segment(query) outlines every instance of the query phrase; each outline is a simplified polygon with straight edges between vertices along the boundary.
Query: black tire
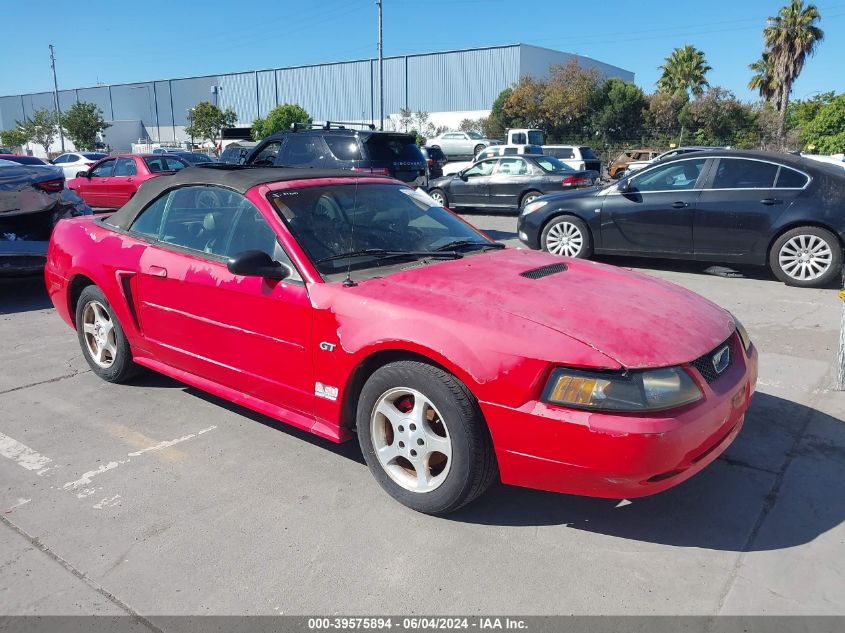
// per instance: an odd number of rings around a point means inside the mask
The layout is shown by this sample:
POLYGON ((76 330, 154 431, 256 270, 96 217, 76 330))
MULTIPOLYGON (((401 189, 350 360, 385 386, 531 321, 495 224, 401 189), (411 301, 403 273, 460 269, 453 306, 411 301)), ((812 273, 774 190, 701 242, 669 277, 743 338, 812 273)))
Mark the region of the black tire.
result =
POLYGON ((90 285, 82 290, 76 307, 75 320, 80 346, 87 362, 95 374, 106 381, 117 383, 124 382, 139 372, 140 368, 133 362, 131 350, 123 329, 104 293, 96 286, 90 285), (96 347, 94 334, 85 333, 85 321, 89 307, 95 311, 94 304, 101 306, 111 323, 113 330, 113 335, 106 334, 106 340, 112 344, 115 351, 110 363, 106 366, 99 364, 95 358, 91 348, 96 347))
POLYGON ((520 201, 520 209, 523 208, 535 198, 543 195, 543 193, 535 190, 531 190, 526 192, 521 196, 520 201))
POLYGON ((627 170, 623 169, 617 171, 616 175, 614 177, 617 181, 625 176, 627 170))
POLYGON ((480 152, 486 148, 486 146, 482 144, 479 144, 475 146, 473 154, 473 157, 477 156, 479 152, 480 152))
POLYGON ((552 254, 585 259, 589 259, 593 252, 593 243, 591 234, 587 226, 581 219, 571 215, 562 215, 554 218, 547 223, 541 233, 540 245, 542 249, 552 254), (575 254, 557 251, 566 249, 565 245, 561 245, 561 234, 569 232, 574 228, 580 233, 581 249, 575 254))
POLYGON ((441 203, 444 207, 448 207, 448 198, 445 192, 441 189, 435 188, 428 192, 430 196, 437 201, 438 194, 442 199, 441 203))
MULTIPOLYGON (((371 472, 381 487, 393 498, 411 509, 428 514, 445 514, 456 510, 480 496, 499 475, 490 436, 477 402, 464 384, 442 369, 418 361, 399 361, 381 367, 372 374, 363 387, 357 407, 357 432, 362 452, 371 472), (372 428, 376 405, 393 390, 414 390, 429 400, 436 410, 434 414, 440 413, 451 444, 451 453, 448 470, 440 483, 430 491, 412 491, 396 482, 377 458, 372 428)), ((391 442, 401 446, 399 431, 391 431, 391 442)), ((400 456, 409 466, 414 467, 407 459, 400 456)), ((409 441, 408 447, 415 446, 409 441)), ((397 428, 402 431, 401 423, 397 428)))
MULTIPOLYGON (((843 256, 841 244, 835 235, 828 230, 813 226, 804 226, 792 229, 782 234, 773 244, 769 252, 769 265, 774 275, 781 281, 789 285, 800 287, 826 287, 839 275, 842 268, 843 256), (814 245, 824 249, 823 242, 829 254, 824 260, 828 263, 827 268, 816 277, 801 279, 802 271, 789 266, 788 259, 782 262, 781 254, 786 258, 792 253, 800 254, 800 250, 795 248, 796 242, 792 241, 797 239, 797 244, 801 243, 803 237, 807 246, 814 245)), ((810 260, 806 269, 816 272, 813 268, 812 260, 810 260)), ((821 258, 815 261, 822 261, 821 258)))

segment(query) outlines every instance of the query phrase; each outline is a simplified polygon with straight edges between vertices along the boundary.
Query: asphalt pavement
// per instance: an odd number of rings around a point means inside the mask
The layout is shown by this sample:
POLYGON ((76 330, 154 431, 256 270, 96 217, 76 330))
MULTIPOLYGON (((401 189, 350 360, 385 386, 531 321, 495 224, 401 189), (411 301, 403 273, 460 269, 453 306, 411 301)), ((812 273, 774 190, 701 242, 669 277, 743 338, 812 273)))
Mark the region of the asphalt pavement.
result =
MULTIPOLYGON (((126 385, 107 384, 90 373, 73 333, 52 311, 39 279, 0 282, 0 588, 0 614, 141 614, 156 624, 158 616, 188 614, 845 614, 845 421, 845 394, 832 390, 842 305, 835 291, 788 288, 762 270, 733 271, 704 264, 616 259, 607 261, 679 283, 727 307, 744 322, 760 352, 760 381, 742 434, 726 454, 699 475, 665 494, 624 502, 551 494, 497 485, 476 503, 447 518, 424 517, 392 501, 371 478, 355 442, 337 446, 151 372, 126 385)), ((466 215, 494 238, 513 242, 516 230, 513 216, 466 215)))

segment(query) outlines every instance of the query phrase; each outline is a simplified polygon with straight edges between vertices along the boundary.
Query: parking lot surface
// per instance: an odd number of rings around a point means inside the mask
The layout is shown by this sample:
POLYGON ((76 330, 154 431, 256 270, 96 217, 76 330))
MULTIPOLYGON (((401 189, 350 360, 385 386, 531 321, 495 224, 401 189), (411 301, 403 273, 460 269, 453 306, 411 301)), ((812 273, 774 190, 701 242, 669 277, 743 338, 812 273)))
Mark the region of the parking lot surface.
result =
MULTIPOLYGON (((38 278, 0 283, 0 614, 141 614, 150 617, 168 614, 845 614, 845 421, 845 394, 832 390, 842 305, 833 290, 790 289, 761 270, 742 271, 743 277, 709 265, 626 259, 606 259, 681 284, 726 307, 744 322, 760 352, 760 381, 742 433, 727 453, 694 479, 658 496, 622 502, 543 493, 498 485, 478 501, 445 519, 417 514, 391 500, 371 478, 355 442, 337 446, 150 372, 125 385, 106 384, 89 372, 73 333, 53 312, 38 278)), ((466 215, 494 238, 515 244, 514 216, 466 215)), ((577 297, 549 297, 549 301, 577 301, 577 297)))

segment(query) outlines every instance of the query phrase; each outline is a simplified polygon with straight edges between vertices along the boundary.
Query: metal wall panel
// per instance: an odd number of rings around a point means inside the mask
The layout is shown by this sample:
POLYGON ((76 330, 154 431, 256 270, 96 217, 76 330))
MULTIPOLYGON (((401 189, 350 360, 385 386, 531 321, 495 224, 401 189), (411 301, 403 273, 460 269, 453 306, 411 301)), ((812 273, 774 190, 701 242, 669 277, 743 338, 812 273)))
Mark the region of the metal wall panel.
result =
POLYGON ((114 120, 115 118, 111 105, 109 90, 108 86, 101 86, 93 88, 81 88, 75 91, 80 102, 87 102, 96 104, 99 109, 103 112, 103 117, 107 120, 114 120))
POLYGON ((146 127, 156 127, 155 100, 152 83, 136 83, 132 84, 116 85, 111 87, 111 94, 114 120, 141 120, 146 127))
POLYGON ((223 75, 219 76, 219 105, 221 109, 231 108, 237 113, 239 122, 248 125, 256 118, 258 113, 257 104, 256 73, 251 72, 223 75))
POLYGON ((14 128, 17 121, 23 121, 24 115, 21 96, 8 96, 6 97, 0 97, 0 129, 7 130, 14 128))
POLYGON ((324 65, 282 69, 276 70, 279 103, 297 103, 308 111, 314 120, 324 120, 369 119, 372 115, 372 103, 370 85, 370 61, 359 61, 324 65))
MULTIPOLYGON (((175 125, 180 126, 188 125, 188 111, 202 101, 208 101, 215 104, 216 97, 211 91, 211 87, 218 85, 218 78, 214 76, 172 80, 171 85, 175 125)), ((218 97, 223 95, 218 93, 218 97)))
POLYGON ((240 112, 238 112, 239 118, 244 125, 250 125, 257 116, 265 117, 277 104, 276 99, 277 87, 275 70, 257 72, 257 87, 258 109, 254 116, 247 114, 244 118, 240 119, 240 112))
POLYGON ((154 104, 157 108, 159 124, 162 128, 173 125, 173 119, 171 115, 171 104, 170 87, 168 81, 158 81, 153 83, 153 92, 154 104))
POLYGON ((58 92, 59 102, 59 106, 62 113, 66 113, 69 108, 77 103, 76 94, 76 90, 63 90, 58 92))
POLYGON ((489 109, 500 92, 517 81, 519 77, 519 46, 508 47, 472 50, 409 56, 408 76, 409 106, 413 111, 439 112, 489 109))
POLYGON ((40 93, 24 95, 23 100, 24 113, 26 117, 32 117, 34 112, 41 109, 46 109, 52 112, 55 110, 54 96, 52 92, 48 92, 44 93, 40 93))

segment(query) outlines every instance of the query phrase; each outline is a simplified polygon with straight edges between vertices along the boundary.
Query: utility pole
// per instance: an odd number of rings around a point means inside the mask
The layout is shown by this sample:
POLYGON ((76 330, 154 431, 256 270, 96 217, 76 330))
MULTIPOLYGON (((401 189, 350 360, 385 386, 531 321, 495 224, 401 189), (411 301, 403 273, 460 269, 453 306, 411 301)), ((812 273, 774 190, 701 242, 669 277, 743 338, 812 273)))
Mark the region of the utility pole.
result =
POLYGON ((56 116, 56 123, 60 134, 61 152, 65 153, 65 146, 63 133, 61 125, 61 113, 59 103, 57 81, 55 63, 54 48, 52 44, 49 44, 52 71, 54 82, 54 101, 56 116))
POLYGON ((382 26, 382 0, 375 0, 378 8, 378 50, 379 72, 380 111, 380 130, 384 130, 384 97, 383 74, 383 49, 382 26))

